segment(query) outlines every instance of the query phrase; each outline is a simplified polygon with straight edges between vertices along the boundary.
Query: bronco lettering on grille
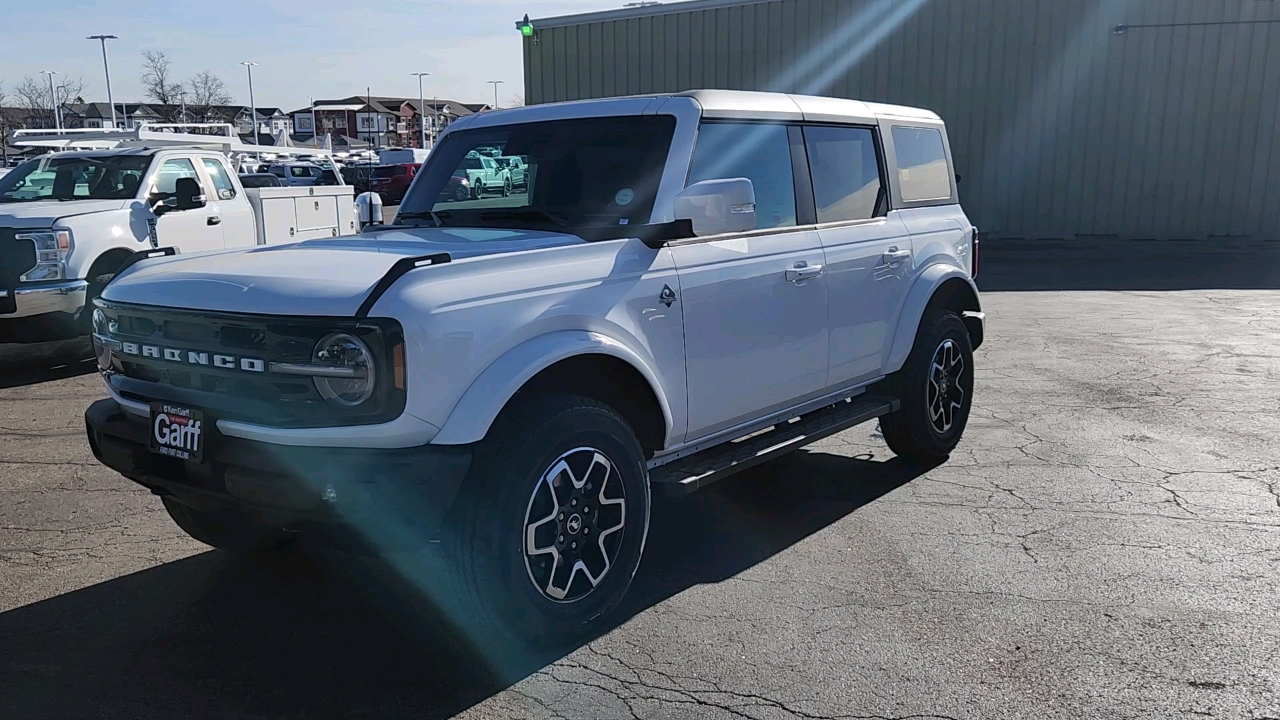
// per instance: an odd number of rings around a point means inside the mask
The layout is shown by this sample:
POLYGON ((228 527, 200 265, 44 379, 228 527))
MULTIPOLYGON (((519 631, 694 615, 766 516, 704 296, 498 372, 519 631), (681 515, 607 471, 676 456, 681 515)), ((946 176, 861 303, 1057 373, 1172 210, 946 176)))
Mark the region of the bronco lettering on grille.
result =
POLYGON ((177 349, 127 342, 121 345, 121 354, 157 359, 162 358, 171 362, 201 366, 212 366, 221 369, 233 370, 238 369, 245 372, 262 373, 266 371, 266 364, 262 359, 210 353, 197 351, 185 351, 177 349))

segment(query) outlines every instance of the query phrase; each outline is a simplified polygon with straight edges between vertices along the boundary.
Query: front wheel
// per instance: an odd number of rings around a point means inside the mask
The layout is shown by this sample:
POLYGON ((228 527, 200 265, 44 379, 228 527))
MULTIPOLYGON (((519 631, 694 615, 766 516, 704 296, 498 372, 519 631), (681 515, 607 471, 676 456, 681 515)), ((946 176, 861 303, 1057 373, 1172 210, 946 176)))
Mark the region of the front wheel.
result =
POLYGON ((443 536, 459 618, 482 638, 494 627, 508 636, 536 647, 556 647, 578 642, 602 630, 608 615, 623 598, 638 567, 648 531, 650 498, 643 452, 631 428, 612 408, 591 399, 571 395, 547 394, 525 398, 494 425, 443 536))
POLYGON ((901 409, 880 419, 881 430, 890 449, 899 456, 915 459, 943 459, 956 447, 966 426, 972 403, 974 384, 974 369, 971 343, 966 327, 959 316, 949 310, 928 310, 922 319, 911 351, 902 368, 885 381, 885 391, 901 400, 901 409))
POLYGON ((470 192, 467 187, 460 185, 456 188, 454 200, 460 202, 470 199, 470 192))
POLYGON ((502 191, 502 197, 507 197, 511 195, 512 189, 512 183, 510 179, 506 179, 504 183, 502 191))

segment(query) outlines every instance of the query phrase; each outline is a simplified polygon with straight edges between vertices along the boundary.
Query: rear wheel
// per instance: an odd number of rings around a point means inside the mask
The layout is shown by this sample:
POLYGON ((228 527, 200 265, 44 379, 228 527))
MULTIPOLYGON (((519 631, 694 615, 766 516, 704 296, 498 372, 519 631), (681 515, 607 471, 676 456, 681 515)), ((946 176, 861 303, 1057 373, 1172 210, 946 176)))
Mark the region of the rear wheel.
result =
POLYGON ((277 550, 289 544, 289 538, 281 533, 269 531, 255 525, 242 515, 231 510, 217 511, 200 510, 184 505, 169 497, 162 497, 163 505, 175 524, 194 539, 211 546, 239 554, 277 550))
POLYGON ((511 195, 512 189, 512 183, 509 178, 504 181, 502 192, 502 197, 507 197, 511 195))
POLYGON ((472 185, 472 195, 473 199, 482 199, 484 192, 484 188, 483 184, 479 179, 472 185))
POLYGON ((972 404, 974 371, 971 343, 966 327, 959 316, 948 310, 928 310, 922 320, 912 349, 902 368, 885 381, 886 391, 901 400, 901 409, 882 418, 880 424, 885 441, 894 453, 907 458, 922 459, 944 459, 957 445, 966 426, 972 404))
POLYGON ((458 185, 455 190, 454 197, 455 201, 461 202, 470 199, 470 192, 466 186, 458 185))
POLYGON ((459 617, 481 639, 497 627, 510 637, 537 647, 553 647, 573 643, 600 631, 626 592, 639 565, 648 529, 650 498, 643 452, 631 428, 612 408, 591 399, 569 395, 551 394, 530 396, 496 422, 444 533, 445 552, 459 617))

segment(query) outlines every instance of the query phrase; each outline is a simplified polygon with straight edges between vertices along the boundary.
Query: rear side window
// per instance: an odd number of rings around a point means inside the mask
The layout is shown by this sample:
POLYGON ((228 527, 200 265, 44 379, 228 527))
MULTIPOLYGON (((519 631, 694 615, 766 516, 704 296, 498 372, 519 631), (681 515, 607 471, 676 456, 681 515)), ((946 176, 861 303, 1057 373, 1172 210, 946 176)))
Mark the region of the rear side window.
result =
POLYGON ((235 197, 235 191, 234 186, 225 168, 220 161, 212 158, 202 158, 203 164, 215 188, 219 199, 224 200, 229 200, 235 197))
POLYGON ((883 211, 882 186, 873 131, 867 128, 810 126, 803 129, 817 212, 817 221, 821 223, 870 219, 883 211))
POLYGON ((947 163, 942 137, 938 130, 930 128, 895 127, 892 131, 902 197, 903 201, 945 200, 951 198, 951 176, 947 163))
POLYGON ((794 179, 788 130, 782 125, 722 123, 708 123, 700 127, 688 181, 689 185, 705 180, 744 177, 752 181, 756 198, 757 229, 795 226, 797 221, 794 179))
POLYGON ((289 172, 292 177, 299 178, 306 178, 311 177, 310 168, 303 166, 293 166, 289 168, 289 172))

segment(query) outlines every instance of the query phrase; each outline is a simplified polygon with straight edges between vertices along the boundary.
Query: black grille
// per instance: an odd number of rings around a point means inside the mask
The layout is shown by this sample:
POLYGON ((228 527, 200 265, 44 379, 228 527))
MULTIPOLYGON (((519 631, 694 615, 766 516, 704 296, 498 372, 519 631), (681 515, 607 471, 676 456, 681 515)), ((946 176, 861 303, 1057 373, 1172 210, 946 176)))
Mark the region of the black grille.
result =
POLYGON ((402 331, 395 321, 182 312, 115 304, 99 299, 97 303, 109 320, 111 338, 123 344, 111 353, 103 372, 108 382, 125 397, 143 402, 162 400, 188 404, 211 412, 214 416, 282 427, 299 427, 386 422, 403 411, 404 390, 389 387, 392 373, 390 348, 402 341, 402 331), (364 341, 374 355, 378 389, 371 398, 355 409, 336 406, 321 398, 311 377, 271 373, 270 363, 310 363, 313 349, 322 337, 339 331, 351 333, 364 341), (233 368, 189 362, 190 352, 211 361, 215 355, 234 358, 233 368), (240 361, 261 362, 266 372, 246 371, 240 361), (151 357, 144 354, 143 347, 155 348, 151 357))
MULTIPOLYGON (((0 289, 11 291, 18 286, 20 276, 31 270, 36 264, 37 259, 34 243, 29 240, 18 240, 14 238, 18 231, 12 228, 0 228, 0 289)), ((12 292, 7 292, 0 299, 0 314, 16 312, 15 300, 12 292)))

